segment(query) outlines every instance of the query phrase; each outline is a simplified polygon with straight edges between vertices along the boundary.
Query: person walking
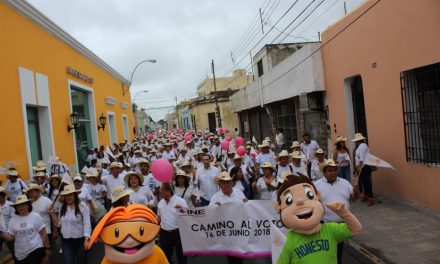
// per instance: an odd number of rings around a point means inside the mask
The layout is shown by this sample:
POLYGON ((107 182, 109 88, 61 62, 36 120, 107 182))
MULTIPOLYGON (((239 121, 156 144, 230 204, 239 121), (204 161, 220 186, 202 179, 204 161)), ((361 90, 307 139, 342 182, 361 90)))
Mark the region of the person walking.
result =
POLYGON ((340 136, 336 138, 335 144, 336 148, 333 154, 333 159, 336 163, 338 166, 339 171, 338 176, 350 182, 351 182, 350 167, 350 154, 349 150, 346 146, 346 140, 348 139, 340 136))
POLYGON ((60 229, 61 237, 61 245, 65 264, 86 263, 86 250, 87 250, 91 233, 90 210, 87 205, 80 201, 78 195, 82 190, 76 190, 74 184, 70 185, 66 185, 60 195, 63 199, 63 203, 57 220, 57 224, 60 229))
POLYGON ((0 231, 0 236, 7 241, 14 241, 14 255, 17 260, 16 264, 29 264, 40 263, 44 260, 47 264, 51 255, 51 249, 45 226, 42 218, 36 213, 32 212, 32 207, 31 200, 28 199, 26 195, 18 195, 14 204, 10 204, 15 208, 15 214, 11 219, 7 232, 0 231))
MULTIPOLYGON (((15 209, 11 206, 13 203, 7 200, 8 192, 6 191, 4 187, 0 186, 0 202, 1 216, 0 220, 2 220, 1 224, 0 222, 0 227, 4 227, 3 231, 8 231, 9 224, 11 220, 15 213, 15 209)), ((6 245, 12 255, 14 259, 14 262, 17 262, 17 259, 15 258, 14 249, 14 242, 12 241, 6 241, 6 245)))
POLYGON ((259 199, 262 200, 271 200, 273 195, 273 193, 276 189, 277 185, 277 181, 275 176, 274 173, 274 168, 271 162, 265 162, 262 166, 263 172, 263 176, 258 179, 256 183, 254 182, 252 186, 255 195, 259 195, 259 199))
POLYGON ((27 185, 18 177, 20 176, 17 170, 13 168, 11 168, 6 172, 8 179, 4 187, 9 194, 8 199, 8 200, 12 202, 15 201, 18 196, 22 194, 23 190, 27 190, 27 185))
POLYGON ((325 155, 324 151, 322 149, 318 149, 315 153, 316 158, 312 163, 311 169, 311 173, 310 177, 312 181, 316 181, 322 178, 323 178, 323 174, 321 170, 320 169, 320 165, 324 163, 325 161, 324 155, 325 155))
POLYGON ((319 149, 320 148, 318 144, 315 140, 312 140, 310 134, 306 133, 303 136, 303 141, 301 144, 301 149, 302 151, 305 155, 306 159, 307 170, 307 174, 310 178, 311 172, 311 167, 312 161, 316 159, 315 155, 315 151, 319 149))
POLYGON ((187 257, 183 255, 182 245, 180 235, 178 224, 178 211, 183 208, 187 208, 188 206, 184 199, 174 194, 169 183, 162 183, 160 189, 160 195, 162 198, 158 204, 158 222, 160 222, 160 231, 159 236, 161 248, 162 248, 169 262, 170 263, 174 263, 172 260, 173 253, 176 252, 176 258, 178 264, 187 264, 187 257))
POLYGON ((279 153, 280 152, 286 149, 284 137, 282 128, 278 128, 276 134, 275 140, 278 148, 279 153))
POLYGON ((147 187, 143 186, 142 187, 143 178, 139 173, 135 172, 130 172, 125 175, 124 180, 126 184, 131 191, 130 198, 130 203, 133 204, 140 204, 149 207, 151 210, 155 205, 155 200, 153 192, 147 187))
POLYGON ((356 133, 352 142, 355 142, 356 146, 355 157, 355 162, 357 174, 359 175, 359 185, 363 190, 365 197, 361 200, 364 202, 368 202, 368 206, 373 206, 375 203, 375 199, 373 195, 372 176, 372 167, 368 165, 364 164, 364 161, 368 152, 369 152, 369 148, 366 142, 366 138, 360 133, 356 133))
POLYGON ((202 156, 203 167, 197 169, 196 176, 198 180, 198 187, 200 191, 200 201, 201 199, 200 205, 205 206, 209 205, 211 197, 219 190, 215 182, 215 177, 219 175, 220 172, 219 169, 211 165, 210 155, 205 152, 202 156))

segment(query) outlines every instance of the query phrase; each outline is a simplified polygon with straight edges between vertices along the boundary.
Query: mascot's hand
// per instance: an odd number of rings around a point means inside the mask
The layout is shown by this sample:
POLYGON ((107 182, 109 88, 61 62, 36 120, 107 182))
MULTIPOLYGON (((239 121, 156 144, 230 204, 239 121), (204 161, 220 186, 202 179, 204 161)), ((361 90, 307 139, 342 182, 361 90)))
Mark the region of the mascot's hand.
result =
POLYGON ((326 207, 330 209, 332 211, 339 215, 341 213, 344 211, 345 211, 345 206, 344 202, 340 201, 336 201, 329 204, 326 204, 326 207))

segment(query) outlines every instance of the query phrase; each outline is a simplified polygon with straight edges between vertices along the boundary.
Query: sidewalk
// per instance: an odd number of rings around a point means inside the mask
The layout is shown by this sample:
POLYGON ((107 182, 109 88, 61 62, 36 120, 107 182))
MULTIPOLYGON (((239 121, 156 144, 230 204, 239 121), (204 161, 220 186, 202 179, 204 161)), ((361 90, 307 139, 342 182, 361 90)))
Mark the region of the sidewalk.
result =
POLYGON ((369 207, 364 203, 359 200, 351 204, 351 210, 359 219, 363 226, 363 232, 352 240, 353 247, 358 247, 358 251, 363 252, 367 257, 370 253, 373 255, 370 259, 375 263, 395 263, 404 264, 415 263, 420 264, 424 263, 435 264, 440 264, 440 211, 433 210, 389 195, 379 194, 376 206, 369 207))

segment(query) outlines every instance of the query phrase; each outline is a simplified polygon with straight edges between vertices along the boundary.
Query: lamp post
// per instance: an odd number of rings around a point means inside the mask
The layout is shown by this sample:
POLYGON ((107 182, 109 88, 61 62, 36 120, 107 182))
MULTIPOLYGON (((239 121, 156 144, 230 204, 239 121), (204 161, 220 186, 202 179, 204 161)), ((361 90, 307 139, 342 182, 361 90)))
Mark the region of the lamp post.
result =
POLYGON ((130 79, 130 84, 129 82, 130 86, 125 90, 123 90, 123 94, 125 97, 125 94, 130 88, 131 87, 134 74, 139 66, 144 63, 147 62, 151 63, 155 63, 158 61, 154 59, 147 59, 149 60, 144 60, 140 62, 137 64, 132 72, 130 79))
POLYGON ((138 95, 142 93, 148 93, 148 91, 147 90, 144 90, 136 92, 133 98, 132 102, 135 103, 135 101, 138 95))

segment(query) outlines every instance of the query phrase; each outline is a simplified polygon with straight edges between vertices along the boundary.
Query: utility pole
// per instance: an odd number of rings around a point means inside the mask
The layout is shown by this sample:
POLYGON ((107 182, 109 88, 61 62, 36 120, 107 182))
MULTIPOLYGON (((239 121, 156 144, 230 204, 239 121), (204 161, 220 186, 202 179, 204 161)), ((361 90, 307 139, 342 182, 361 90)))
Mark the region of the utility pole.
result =
POLYGON ((347 8, 345 0, 343 4, 344 4, 344 13, 346 16, 347 12, 347 8))
POLYGON ((220 112, 219 106, 218 103, 218 99, 216 86, 215 69, 214 64, 214 60, 212 60, 212 68, 213 80, 215 96, 216 113, 217 119, 217 125, 218 127, 222 127, 220 112))
POLYGON ((259 12, 261 25, 262 32, 264 35, 264 26, 262 14, 261 8, 259 8, 259 12))

